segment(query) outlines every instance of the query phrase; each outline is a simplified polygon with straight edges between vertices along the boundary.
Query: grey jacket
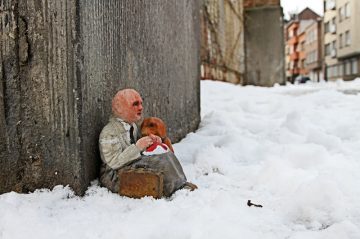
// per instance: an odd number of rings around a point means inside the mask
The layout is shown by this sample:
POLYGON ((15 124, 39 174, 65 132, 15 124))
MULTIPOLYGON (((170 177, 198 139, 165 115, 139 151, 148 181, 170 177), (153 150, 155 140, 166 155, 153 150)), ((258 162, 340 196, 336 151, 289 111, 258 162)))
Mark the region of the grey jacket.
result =
MULTIPOLYGON (((108 124, 104 127, 100 134, 99 141, 100 157, 101 155, 102 165, 100 171, 100 181, 102 185, 106 187, 113 192, 118 192, 118 170, 125 166, 130 164, 135 161, 141 157, 141 152, 135 144, 130 144, 130 138, 129 129, 125 129, 126 125, 125 127, 119 118, 111 117, 108 124)), ((136 124, 133 124, 134 128, 134 135, 136 141, 138 137, 138 130, 136 124)))

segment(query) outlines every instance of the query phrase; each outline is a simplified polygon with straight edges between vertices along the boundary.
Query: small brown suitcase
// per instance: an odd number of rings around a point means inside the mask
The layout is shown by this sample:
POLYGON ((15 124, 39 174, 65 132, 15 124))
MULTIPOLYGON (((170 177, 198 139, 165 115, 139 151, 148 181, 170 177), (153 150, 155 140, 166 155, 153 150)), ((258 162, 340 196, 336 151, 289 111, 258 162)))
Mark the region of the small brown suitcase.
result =
POLYGON ((125 196, 133 198, 141 198, 145 196, 151 196, 157 199, 161 198, 163 195, 163 173, 154 172, 150 170, 142 169, 130 169, 119 172, 120 185, 119 192, 120 196, 125 196))

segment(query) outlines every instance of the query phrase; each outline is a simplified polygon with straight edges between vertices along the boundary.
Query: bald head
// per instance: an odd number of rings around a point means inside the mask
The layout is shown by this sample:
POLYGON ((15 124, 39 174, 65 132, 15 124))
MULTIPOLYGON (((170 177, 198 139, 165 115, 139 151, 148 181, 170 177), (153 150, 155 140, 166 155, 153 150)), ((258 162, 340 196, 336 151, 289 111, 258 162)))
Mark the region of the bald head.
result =
POLYGON ((142 106, 142 99, 139 93, 133 89, 124 89, 117 92, 112 101, 112 111, 115 116, 120 118, 129 123, 133 123, 140 120, 141 119, 143 107, 142 106))

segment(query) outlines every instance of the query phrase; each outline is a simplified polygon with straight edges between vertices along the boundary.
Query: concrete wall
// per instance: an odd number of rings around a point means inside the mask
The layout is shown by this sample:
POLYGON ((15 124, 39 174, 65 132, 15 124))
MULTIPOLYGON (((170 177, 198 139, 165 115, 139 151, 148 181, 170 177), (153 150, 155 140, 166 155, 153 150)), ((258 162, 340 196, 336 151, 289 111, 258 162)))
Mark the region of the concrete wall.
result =
POLYGON ((1 16, 1 58, 0 138, 1 142, 0 155, 0 193, 12 190, 24 192, 44 187, 50 188, 58 184, 70 184, 78 194, 83 193, 91 180, 97 177, 99 161, 97 142, 99 133, 106 122, 110 113, 110 100, 118 89, 129 87, 137 89, 144 98, 145 116, 159 116, 168 124, 170 138, 176 141, 197 128, 200 118, 199 80, 200 75, 198 3, 191 0, 156 0, 152 1, 130 0, 87 0, 71 1, 5 0, 0 2, 1 16))
POLYGON ((246 8, 244 11, 245 13, 245 50, 246 74, 244 82, 245 85, 269 86, 273 86, 275 83, 284 84, 286 79, 285 78, 284 41, 283 25, 282 16, 282 10, 280 6, 267 6, 263 7, 246 8))

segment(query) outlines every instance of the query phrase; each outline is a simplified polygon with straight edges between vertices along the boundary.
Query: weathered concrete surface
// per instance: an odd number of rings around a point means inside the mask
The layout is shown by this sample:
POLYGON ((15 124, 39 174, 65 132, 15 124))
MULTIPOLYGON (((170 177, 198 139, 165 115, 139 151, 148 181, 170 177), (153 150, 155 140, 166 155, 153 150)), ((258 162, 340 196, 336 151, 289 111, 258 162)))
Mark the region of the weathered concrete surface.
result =
POLYGON ((285 77, 284 46, 284 39, 282 15, 282 10, 280 6, 266 6, 262 7, 247 8, 244 10, 245 16, 245 51, 246 73, 243 85, 272 86, 276 83, 285 84, 285 77))
POLYGON ((203 0, 201 8, 201 75, 202 79, 208 79, 225 81, 237 84, 242 84, 245 67, 244 48, 244 31, 243 8, 243 0, 203 0))
POLYGON ((74 188, 77 193, 82 194, 91 180, 97 177, 99 160, 97 143, 99 132, 106 122, 110 113, 110 100, 117 90, 126 87, 136 88, 144 96, 145 115, 161 117, 169 126, 169 134, 173 141, 177 141, 190 131, 195 130, 199 122, 200 103, 199 94, 200 63, 199 48, 198 4, 191 0, 156 0, 152 1, 132 0, 86 0, 74 1, 0 0, 1 54, 0 137, 1 141, 0 156, 0 193, 12 190, 23 192, 31 191, 37 188, 50 188, 58 184, 68 184, 74 188))

